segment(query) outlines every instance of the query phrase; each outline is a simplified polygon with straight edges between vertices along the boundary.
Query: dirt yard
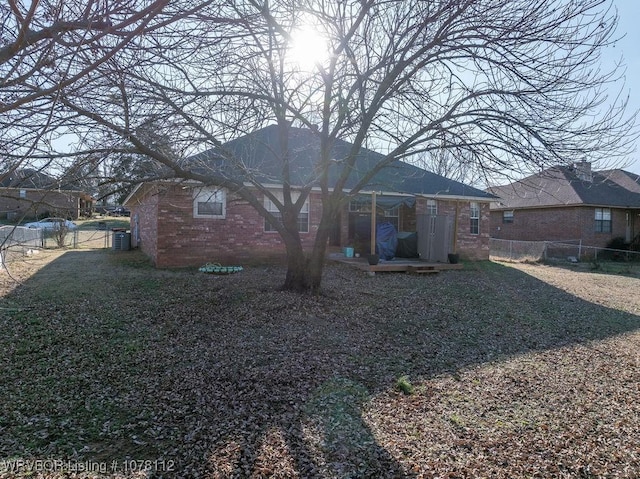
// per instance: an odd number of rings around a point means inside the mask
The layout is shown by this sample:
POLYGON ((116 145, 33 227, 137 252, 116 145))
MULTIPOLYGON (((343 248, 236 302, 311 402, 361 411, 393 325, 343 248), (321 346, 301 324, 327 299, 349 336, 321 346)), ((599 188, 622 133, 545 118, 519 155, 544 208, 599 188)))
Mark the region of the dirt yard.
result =
POLYGON ((322 296, 305 297, 277 290, 285 274, 281 268, 253 267, 231 276, 205 275, 194 270, 156 271, 137 252, 87 251, 43 252, 0 272, 0 332, 0 477, 243 477, 586 478, 640 478, 640 278, 575 271, 547 266, 492 263, 467 264, 465 269, 421 277, 392 273, 371 277, 342 265, 328 265, 322 296))

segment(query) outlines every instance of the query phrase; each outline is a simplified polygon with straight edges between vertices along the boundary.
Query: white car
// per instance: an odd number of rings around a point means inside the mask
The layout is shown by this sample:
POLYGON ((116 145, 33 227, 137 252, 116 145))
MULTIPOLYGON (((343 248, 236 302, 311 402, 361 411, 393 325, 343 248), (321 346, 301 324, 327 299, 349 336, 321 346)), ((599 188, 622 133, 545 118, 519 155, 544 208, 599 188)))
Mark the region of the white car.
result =
POLYGON ((77 225, 71 221, 60 218, 47 218, 34 222, 25 223, 23 226, 29 228, 41 229, 50 230, 59 230, 63 228, 70 230, 76 229, 77 225))

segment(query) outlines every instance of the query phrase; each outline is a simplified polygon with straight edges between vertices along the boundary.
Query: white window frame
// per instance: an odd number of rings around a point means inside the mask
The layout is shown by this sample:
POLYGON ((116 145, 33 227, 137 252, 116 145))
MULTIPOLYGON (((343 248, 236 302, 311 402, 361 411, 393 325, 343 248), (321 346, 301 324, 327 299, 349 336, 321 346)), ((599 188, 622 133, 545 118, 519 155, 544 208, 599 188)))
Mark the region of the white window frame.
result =
MULTIPOLYGON (((309 225, 310 220, 309 207, 309 196, 307 198, 300 210, 298 218, 298 233, 309 233, 310 228, 309 225), (306 224, 301 217, 302 215, 306 215, 306 224)), ((281 218, 281 213, 274 203, 266 196, 264 198, 264 208, 277 218, 281 218)), ((265 217, 264 224, 264 231, 268 233, 278 232, 265 217)), ((273 192, 280 202, 284 201, 282 192, 273 192)), ((296 202, 299 197, 299 193, 292 192, 292 201, 296 202)))
POLYGON ((226 189, 215 187, 203 187, 194 189, 193 196, 193 218, 219 219, 226 219, 226 189), (221 203, 221 214, 207 214, 199 212, 199 203, 221 203), (216 201, 211 201, 213 199, 216 201))
POLYGON ((25 189, 20 189, 19 193, 19 197, 24 199, 25 198, 27 197, 27 193, 25 189))
POLYGON ((366 213, 371 213, 371 202, 366 200, 359 200, 353 199, 349 201, 349 212, 366 213))
MULTIPOLYGON (((361 201, 355 200, 351 200, 349 203, 349 212, 360 213, 371 213, 372 209, 371 206, 371 202, 366 200, 361 201)), ((376 209, 377 214, 382 214, 388 218, 400 218, 400 205, 393 208, 384 208, 378 205, 376 209)))
POLYGON ((504 210, 503 213, 503 224, 510 224, 514 222, 514 210, 504 210))
POLYGON ((595 232, 600 233, 612 233, 612 213, 611 208, 606 208, 595 208, 595 217, 594 215, 595 223, 595 232), (604 228, 606 224, 609 228, 604 228))
POLYGON ((427 214, 430 215, 437 215, 438 208, 437 207, 437 201, 434 199, 427 199, 427 214))
POLYGON ((470 235, 480 235, 480 206, 478 202, 470 202, 470 235))

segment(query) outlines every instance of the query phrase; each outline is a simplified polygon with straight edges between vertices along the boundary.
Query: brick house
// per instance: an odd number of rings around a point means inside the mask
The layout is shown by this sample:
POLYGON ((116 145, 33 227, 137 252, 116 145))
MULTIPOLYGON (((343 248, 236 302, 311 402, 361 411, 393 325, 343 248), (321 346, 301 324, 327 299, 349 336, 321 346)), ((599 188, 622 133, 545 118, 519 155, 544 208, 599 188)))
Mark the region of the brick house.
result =
POLYGON ((89 215, 92 210, 94 200, 90 194, 78 190, 62 187, 56 183, 55 179, 34 170, 24 169, 14 171, 10 173, 0 174, 0 216, 12 221, 18 221, 22 219, 42 218, 50 216, 71 219, 77 219, 82 216, 89 215))
MULTIPOLYGON (((158 181, 139 184, 124 202, 131 211, 132 246, 141 248, 158 267, 196 266, 208 262, 247 262, 281 258, 285 255, 285 246, 278 233, 256 210, 230 190, 183 181, 158 181)), ((415 232, 424 217, 438 217, 448 219, 440 223, 451 229, 451 234, 443 237, 449 253, 454 249, 464 258, 478 260, 489 259, 489 202, 496 197, 481 190, 445 178, 404 162, 397 161, 376 175, 363 190, 345 205, 331 235, 330 245, 336 248, 351 245, 365 253, 371 233, 372 192, 376 191, 375 200, 378 220, 392 223, 399 232, 415 232)), ((278 134, 276 126, 270 126, 225 144, 225 149, 243 160, 244 166, 260 172, 262 183, 278 195, 281 190, 277 180, 278 134)), ((308 185, 313 172, 311 160, 317 150, 316 136, 311 130, 290 128, 289 155, 296 184, 308 185)), ((312 248, 322 211, 322 204, 319 189, 314 187, 300 213, 299 226, 304 248, 312 248)), ((358 158, 355 171, 368 171, 368 165, 383 157, 378 153, 363 148, 358 158)), ((207 152, 192 158, 194 165, 219 161, 214 152, 207 152)), ((335 159, 348 150, 349 143, 338 141, 335 148, 335 159)), ((268 198, 261 198, 268 210, 276 212, 268 198)), ((355 173, 345 188, 353 187, 359 179, 355 173)), ((333 175, 330 184, 337 179, 333 175)))
POLYGON ((582 240, 582 244, 587 246, 604 247, 614 238, 623 238, 628 243, 640 242, 640 176, 620 169, 592 172, 590 163, 583 161, 568 167, 556 166, 508 185, 491 188, 489 191, 499 197, 499 201, 491 203, 491 237, 500 239, 538 241, 555 241, 582 240))

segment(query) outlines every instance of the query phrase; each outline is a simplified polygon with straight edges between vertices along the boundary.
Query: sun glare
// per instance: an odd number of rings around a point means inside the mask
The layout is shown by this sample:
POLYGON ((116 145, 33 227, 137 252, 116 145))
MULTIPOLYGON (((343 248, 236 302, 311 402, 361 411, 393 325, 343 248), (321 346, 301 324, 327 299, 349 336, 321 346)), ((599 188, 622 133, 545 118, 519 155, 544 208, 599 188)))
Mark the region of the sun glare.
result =
POLYGON ((323 64, 329 56, 326 39, 321 36, 317 31, 312 28, 301 28, 293 32, 291 36, 291 47, 289 51, 289 56, 292 62, 304 70, 312 70, 317 63, 323 64))

